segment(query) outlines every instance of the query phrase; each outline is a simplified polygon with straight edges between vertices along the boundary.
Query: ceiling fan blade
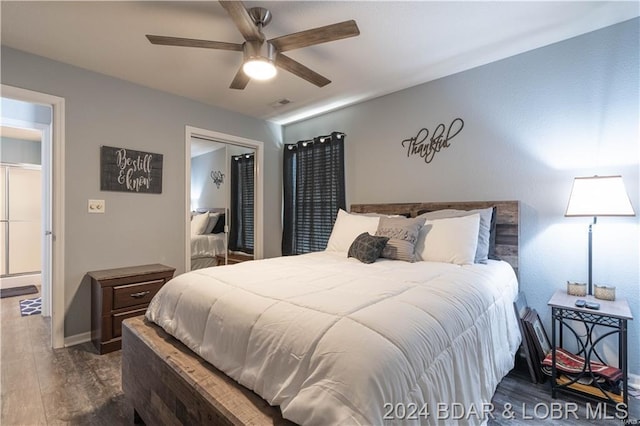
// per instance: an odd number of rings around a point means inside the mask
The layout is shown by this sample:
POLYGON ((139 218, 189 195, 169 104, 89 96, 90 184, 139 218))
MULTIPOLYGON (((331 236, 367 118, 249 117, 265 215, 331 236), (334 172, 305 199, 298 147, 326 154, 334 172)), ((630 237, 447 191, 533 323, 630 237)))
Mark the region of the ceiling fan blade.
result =
POLYGON ((231 89, 234 89, 243 90, 247 85, 250 80, 250 77, 243 72, 242 65, 236 74, 230 86, 231 89))
POLYGON ((215 49, 237 51, 242 51, 243 49, 242 44, 223 42, 204 40, 155 35, 145 35, 152 44, 160 45, 193 47, 215 49))
POLYGON ((227 12, 240 32, 247 41, 253 41, 255 40, 264 41, 264 37, 256 25, 241 1, 227 1, 219 0, 220 4, 224 7, 227 12))
POLYGON ((280 53, 276 57, 276 65, 285 70, 319 87, 323 87, 332 82, 331 81, 307 67, 292 59, 280 53))
POLYGON ((283 52, 291 50, 314 45, 356 36, 360 34, 359 28, 354 20, 351 20, 303 31, 279 37, 269 40, 279 51, 283 52))

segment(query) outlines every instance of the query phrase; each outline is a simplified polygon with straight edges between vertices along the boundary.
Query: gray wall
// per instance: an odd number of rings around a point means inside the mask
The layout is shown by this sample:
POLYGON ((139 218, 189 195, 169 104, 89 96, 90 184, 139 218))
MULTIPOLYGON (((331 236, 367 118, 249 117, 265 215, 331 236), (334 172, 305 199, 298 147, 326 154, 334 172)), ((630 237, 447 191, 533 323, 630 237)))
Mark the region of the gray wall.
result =
MULTIPOLYGON (((284 140, 289 143, 338 130, 346 133, 347 203, 479 200, 521 200, 520 285, 530 303, 541 315, 550 332, 550 309, 545 305, 556 289, 564 289, 566 280, 587 281, 587 231, 589 218, 565 218, 564 214, 574 176, 622 174, 636 213, 640 214, 639 179, 639 56, 638 52, 639 18, 602 30, 510 58, 285 127, 284 140), (416 135, 423 126, 433 131, 439 123, 449 123, 457 116, 464 120, 464 129, 428 164, 417 156, 408 157, 401 141, 416 135)), ((617 296, 629 300, 635 320, 629 324, 630 371, 640 375, 640 324, 639 219, 601 217, 594 231, 594 282, 617 286, 617 296)))
POLYGON ((199 208, 222 208, 227 207, 227 193, 230 176, 227 170, 226 161, 226 151, 225 147, 191 158, 191 203, 192 209, 199 208), (213 170, 220 171, 224 174, 224 179, 219 188, 215 184, 209 175, 213 170))
POLYGON ((280 255, 281 221, 281 127, 266 122, 157 91, 3 46, 1 60, 2 83, 62 97, 66 99, 66 181, 65 220, 66 226, 65 267, 65 337, 90 331, 90 284, 85 275, 87 271, 158 262, 177 267, 177 273, 183 272, 185 255, 184 206, 185 172, 185 124, 261 141, 265 144, 264 223, 266 256, 280 255), (100 191, 99 172, 99 148, 102 144, 164 154, 163 185, 162 194, 136 194, 100 191), (107 213, 100 215, 87 213, 87 199, 105 199, 107 213))

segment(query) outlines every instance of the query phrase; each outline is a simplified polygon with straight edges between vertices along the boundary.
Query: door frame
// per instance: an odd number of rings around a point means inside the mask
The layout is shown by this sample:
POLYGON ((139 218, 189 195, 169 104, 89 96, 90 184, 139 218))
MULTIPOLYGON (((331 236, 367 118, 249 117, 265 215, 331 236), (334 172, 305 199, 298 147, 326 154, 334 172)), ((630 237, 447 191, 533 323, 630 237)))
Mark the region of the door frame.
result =
MULTIPOLYGON (((47 170, 44 174, 47 180, 43 190, 51 189, 50 196, 51 210, 51 234, 43 237, 43 246, 50 247, 51 269, 50 273, 51 303, 51 347, 56 348, 64 348, 65 286, 64 264, 65 252, 65 110, 65 99, 61 97, 7 85, 1 83, 0 88, 2 97, 30 103, 48 106, 52 108, 51 136, 49 148, 50 158, 46 166, 47 170)), ((44 143, 47 138, 42 138, 44 143)), ((43 157, 43 163, 47 160, 43 157)))
POLYGON ((185 128, 185 198, 184 202, 185 222, 184 226, 185 236, 185 271, 190 271, 191 263, 190 223, 191 197, 191 138, 195 137, 207 139, 218 142, 255 149, 256 162, 255 179, 254 234, 254 259, 261 259, 264 257, 263 226, 263 195, 264 143, 260 141, 245 138, 187 125, 185 128))
MULTIPOLYGON (((0 163, 7 168, 18 168, 34 170, 39 170, 41 174, 40 185, 41 193, 41 206, 42 210, 41 215, 40 226, 43 233, 40 237, 41 247, 40 276, 41 274, 41 313, 43 317, 51 317, 51 279, 50 275, 51 269, 51 264, 50 249, 46 243, 46 237, 43 230, 51 229, 51 201, 50 196, 51 192, 50 183, 51 180, 47 174, 50 166, 51 124, 45 124, 2 117, 1 122, 2 126, 33 130, 40 132, 41 156, 41 165, 24 164, 0 163)), ((31 275, 38 271, 20 273, 19 275, 31 275)))

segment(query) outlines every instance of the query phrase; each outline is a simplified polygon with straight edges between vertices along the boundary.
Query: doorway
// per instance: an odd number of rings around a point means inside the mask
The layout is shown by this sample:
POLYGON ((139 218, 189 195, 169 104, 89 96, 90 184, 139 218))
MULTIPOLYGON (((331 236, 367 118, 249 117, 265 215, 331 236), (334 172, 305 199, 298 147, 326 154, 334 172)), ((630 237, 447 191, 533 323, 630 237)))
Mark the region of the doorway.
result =
POLYGON ((235 248, 241 252, 251 251, 253 259, 261 259, 263 255, 263 142, 238 137, 209 130, 186 126, 185 145, 186 166, 185 171, 185 211, 186 215, 185 224, 186 237, 185 248, 185 272, 199 267, 214 266, 210 263, 203 263, 207 257, 192 257, 195 242, 197 250, 203 250, 202 240, 215 240, 219 236, 209 235, 192 236, 192 224, 198 229, 198 225, 191 221, 194 214, 205 227, 204 215, 209 214, 217 220, 223 220, 224 240, 222 244, 225 264, 228 257, 229 249, 235 248), (241 157, 251 156, 251 191, 239 195, 246 198, 247 193, 252 195, 249 209, 244 209, 245 223, 249 227, 237 227, 242 219, 238 214, 238 210, 230 208, 238 194, 231 189, 233 170, 231 161, 239 162, 241 157), (205 152, 192 158, 192 148, 198 148, 204 146, 205 152), (205 157, 211 166, 203 168, 201 163, 205 157), (193 170, 197 171, 196 179, 191 180, 193 170), (204 191, 206 187, 216 189, 204 191), (245 240, 242 236, 248 234, 245 240))
POLYGON ((51 316, 51 347, 56 348, 64 347, 64 185, 64 99, 59 97, 2 84, 1 88, 2 92, 2 125, 25 129, 35 129, 41 133, 41 173, 42 209, 41 226, 39 230, 41 247, 41 282, 43 298, 43 314, 51 316), (43 122, 37 115, 45 110, 49 116, 49 123, 43 122))

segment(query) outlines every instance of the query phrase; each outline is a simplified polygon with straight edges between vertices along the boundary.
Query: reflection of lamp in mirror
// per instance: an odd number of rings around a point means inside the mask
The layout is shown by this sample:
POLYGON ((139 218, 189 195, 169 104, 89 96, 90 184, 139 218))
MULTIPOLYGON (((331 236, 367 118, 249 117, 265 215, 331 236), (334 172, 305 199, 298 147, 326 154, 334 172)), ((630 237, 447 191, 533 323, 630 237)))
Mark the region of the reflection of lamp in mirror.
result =
POLYGON ((210 176, 218 189, 220 188, 220 186, 224 181, 224 175, 225 174, 220 171, 211 171, 210 176))
POLYGON ((589 224, 588 239, 588 294, 592 296, 592 226, 596 224, 597 216, 636 216, 627 193, 621 176, 594 176, 592 177, 575 177, 565 217, 593 217, 593 223, 589 224))

